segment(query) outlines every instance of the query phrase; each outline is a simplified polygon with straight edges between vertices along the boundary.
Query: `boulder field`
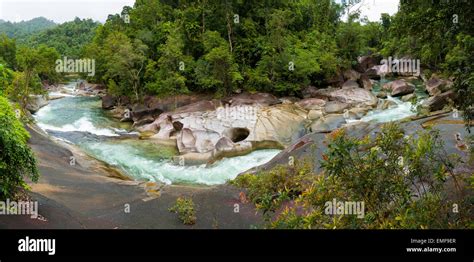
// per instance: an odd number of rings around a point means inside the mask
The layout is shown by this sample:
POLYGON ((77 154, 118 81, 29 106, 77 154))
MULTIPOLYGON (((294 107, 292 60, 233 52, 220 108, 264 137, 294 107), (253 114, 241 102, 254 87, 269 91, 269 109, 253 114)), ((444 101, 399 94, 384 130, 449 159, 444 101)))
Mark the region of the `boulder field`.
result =
MULTIPOLYGON (((301 90, 298 97, 284 97, 278 98, 271 94, 241 92, 222 99, 216 99, 210 94, 179 95, 167 98, 145 97, 141 104, 133 104, 125 98, 108 95, 101 95, 103 109, 110 110, 111 114, 122 121, 133 122, 134 129, 140 133, 140 138, 149 140, 157 144, 175 146, 179 153, 174 159, 177 164, 188 165, 210 164, 222 158, 247 154, 255 150, 272 148, 283 149, 287 148, 309 133, 327 133, 348 124, 349 120, 360 119, 373 109, 384 110, 394 106, 393 101, 387 100, 387 96, 398 97, 403 101, 411 101, 416 98, 414 81, 420 78, 412 76, 389 76, 396 77, 393 81, 384 81, 379 92, 373 92, 372 88, 378 79, 384 79, 385 75, 383 66, 379 65, 380 57, 360 57, 359 63, 355 68, 339 72, 335 78, 327 81, 332 85, 322 88, 309 86, 301 90)), ((442 109, 456 99, 455 93, 451 90, 452 81, 444 80, 434 75, 429 79, 421 75, 429 97, 420 104, 428 112, 442 109)), ((86 83, 81 90, 102 90, 96 86, 89 87, 86 83)))

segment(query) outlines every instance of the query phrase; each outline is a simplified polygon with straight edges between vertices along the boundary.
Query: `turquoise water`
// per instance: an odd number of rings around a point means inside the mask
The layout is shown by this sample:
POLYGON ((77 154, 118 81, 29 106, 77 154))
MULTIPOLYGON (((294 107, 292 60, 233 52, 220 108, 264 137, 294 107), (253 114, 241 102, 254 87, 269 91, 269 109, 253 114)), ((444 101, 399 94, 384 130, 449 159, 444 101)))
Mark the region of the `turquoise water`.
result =
POLYGON ((64 98, 50 101, 50 104, 39 110, 35 116, 38 125, 52 136, 65 140, 78 146, 92 156, 114 166, 119 168, 131 177, 137 180, 154 181, 160 181, 168 184, 179 183, 186 183, 212 185, 225 183, 227 180, 235 178, 238 174, 256 166, 266 163, 281 151, 279 150, 258 150, 247 155, 222 160, 209 167, 203 166, 183 166, 175 165, 170 158, 177 153, 175 148, 158 145, 135 138, 122 139, 119 135, 129 134, 130 125, 119 122, 107 116, 101 108, 101 103, 99 99, 94 97, 79 97, 69 96, 64 98))

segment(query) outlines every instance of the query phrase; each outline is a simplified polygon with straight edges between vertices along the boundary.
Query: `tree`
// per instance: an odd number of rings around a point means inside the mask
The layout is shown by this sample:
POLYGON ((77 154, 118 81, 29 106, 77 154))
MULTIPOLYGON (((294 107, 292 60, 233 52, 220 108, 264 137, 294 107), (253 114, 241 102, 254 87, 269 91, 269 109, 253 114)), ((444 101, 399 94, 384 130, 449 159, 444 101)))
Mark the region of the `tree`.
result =
POLYGON ((16 93, 14 100, 18 101, 23 109, 25 109, 29 98, 30 94, 34 93, 38 93, 41 91, 41 87, 38 75, 38 68, 43 66, 41 58, 39 55, 37 50, 22 46, 18 50, 16 56, 18 63, 19 69, 23 71, 18 73, 15 76, 14 85, 16 93))
POLYGON ((141 89, 141 78, 144 71, 146 58, 145 56, 146 46, 139 40, 131 41, 127 36, 122 33, 109 35, 106 41, 102 55, 104 56, 106 62, 105 66, 107 69, 104 78, 108 82, 111 78, 120 88, 119 94, 127 94, 129 86, 131 90, 137 101, 140 99, 142 90, 141 89))
POLYGON ((13 39, 8 38, 5 34, 1 34, 0 37, 0 63, 4 63, 7 67, 12 68, 16 68, 17 65, 16 60, 16 41, 13 39))
POLYGON ((197 83, 206 89, 216 90, 219 95, 226 95, 230 93, 239 81, 243 79, 239 71, 236 63, 234 62, 232 54, 225 40, 220 36, 218 32, 212 31, 206 31, 203 35, 203 41, 205 52, 203 58, 197 61, 196 73, 197 83))
POLYGON ((18 188, 26 188, 26 184, 24 181, 24 177, 28 177, 34 182, 38 181, 39 174, 36 165, 36 161, 33 153, 26 143, 29 136, 27 132, 23 127, 22 123, 18 120, 7 99, 0 96, 0 181, 0 199, 3 200, 7 198, 14 197, 18 188))

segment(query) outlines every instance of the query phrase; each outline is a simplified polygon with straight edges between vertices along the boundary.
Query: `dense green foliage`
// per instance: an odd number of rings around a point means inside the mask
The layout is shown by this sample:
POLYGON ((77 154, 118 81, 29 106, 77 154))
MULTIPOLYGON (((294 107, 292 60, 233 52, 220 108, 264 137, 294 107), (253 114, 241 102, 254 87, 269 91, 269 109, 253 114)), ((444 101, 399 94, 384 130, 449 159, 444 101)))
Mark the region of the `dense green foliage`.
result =
POLYGON ((436 132, 422 132, 409 136, 404 136, 403 132, 396 124, 388 124, 373 138, 358 139, 347 136, 342 129, 330 134, 329 148, 323 157, 321 174, 314 174, 311 166, 304 161, 297 162, 295 166, 281 166, 269 171, 238 176, 232 183, 247 189, 249 198, 263 211, 276 211, 276 217, 267 216, 268 222, 267 226, 271 228, 446 228, 469 227, 472 208, 469 198, 464 195, 466 188, 461 175, 454 175, 453 168, 457 161, 455 156, 447 156, 442 147, 442 143, 436 132), (363 201, 365 206, 365 214, 362 218, 350 214, 340 215, 326 214, 325 204, 334 199, 345 201, 363 201), (445 188, 447 180, 456 191, 455 198, 447 196, 445 188), (458 213, 452 212, 453 202, 466 212, 458 213), (293 205, 286 205, 289 201, 293 201, 293 205))
POLYGON ((295 92, 311 83, 323 82, 325 77, 333 75, 337 68, 337 44, 334 38, 339 19, 340 7, 329 0, 317 1, 293 1, 279 0, 258 2, 230 1, 181 1, 177 2, 163 1, 138 0, 133 8, 125 7, 121 15, 111 15, 105 24, 99 28, 93 41, 86 49, 85 56, 96 58, 98 74, 91 80, 109 83, 126 94, 130 87, 144 89, 130 93, 176 94, 190 91, 215 92, 219 95, 225 95, 237 89, 269 91, 282 94, 295 92), (136 86, 115 71, 130 71, 130 66, 141 83, 136 86), (118 56, 130 56, 138 58, 134 62, 120 63, 114 68, 110 68, 110 60, 126 60, 130 58, 118 56), (115 51, 125 49, 132 44, 132 52, 122 53, 115 51), (127 14, 130 18, 130 24, 124 21, 127 14))
POLYGON ((39 17, 28 21, 24 21, 13 23, 0 20, 0 34, 5 34, 11 38, 21 38, 19 39, 25 38, 32 34, 37 33, 41 31, 55 27, 57 25, 53 22, 43 17, 39 17))
POLYGON ((13 197, 17 189, 21 187, 26 188, 24 177, 29 177, 33 181, 37 181, 38 177, 38 171, 36 167, 36 161, 33 153, 26 143, 29 136, 22 124, 17 118, 17 113, 13 110, 8 101, 5 97, 0 96, 0 179, 0 199, 2 199, 13 197))
POLYGON ((81 58, 83 46, 90 42, 94 35, 96 29, 99 24, 91 19, 82 19, 76 18, 75 20, 61 24, 53 28, 48 29, 32 35, 20 42, 20 43, 35 47, 42 45, 55 48, 60 55, 70 58, 81 58))

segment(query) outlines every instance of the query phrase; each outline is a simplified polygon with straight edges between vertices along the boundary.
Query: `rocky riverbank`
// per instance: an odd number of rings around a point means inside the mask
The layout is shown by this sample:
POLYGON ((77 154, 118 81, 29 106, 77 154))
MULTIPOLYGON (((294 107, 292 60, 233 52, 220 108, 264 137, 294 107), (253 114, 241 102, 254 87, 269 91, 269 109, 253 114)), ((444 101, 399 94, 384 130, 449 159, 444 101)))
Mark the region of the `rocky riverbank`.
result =
POLYGON ((39 205, 38 211, 40 215, 36 220, 27 215, 15 216, 0 216, 0 228, 5 229, 156 229, 244 229, 261 224, 261 215, 255 212, 252 205, 241 201, 239 190, 229 185, 211 186, 204 187, 198 186, 178 186, 174 185, 164 186, 151 182, 143 182, 117 179, 117 171, 105 164, 89 157, 71 146, 58 141, 53 141, 37 127, 31 126, 27 128, 31 136, 29 142, 38 160, 38 167, 41 175, 38 183, 29 183, 31 190, 30 194, 33 201, 38 201, 39 205), (192 198, 196 206, 197 223, 192 226, 183 225, 176 216, 168 210, 180 196, 188 196, 192 198), (75 164, 71 165, 71 156, 75 157, 75 164), (235 204, 239 205, 239 210, 235 213, 235 204))
POLYGON ((292 97, 279 97, 266 93, 238 93, 218 100, 209 95, 181 95, 165 98, 148 96, 140 103, 132 103, 128 97, 114 97, 105 93, 104 87, 81 82, 75 91, 76 94, 101 96, 103 109, 122 122, 132 122, 134 130, 140 132, 140 138, 161 145, 174 146, 180 154, 174 158, 175 164, 190 165, 211 164, 223 158, 244 155, 256 150, 269 148, 282 149, 292 145, 305 135, 312 133, 326 133, 362 119, 372 111, 381 111, 396 107, 398 102, 412 102, 420 114, 426 115, 434 111, 451 108, 457 96, 452 89, 452 81, 433 75, 428 80, 424 74, 417 76, 387 74, 380 62, 380 57, 368 56, 359 58, 359 64, 352 69, 342 72, 336 77, 327 81, 329 85, 318 87, 308 86, 292 97))

